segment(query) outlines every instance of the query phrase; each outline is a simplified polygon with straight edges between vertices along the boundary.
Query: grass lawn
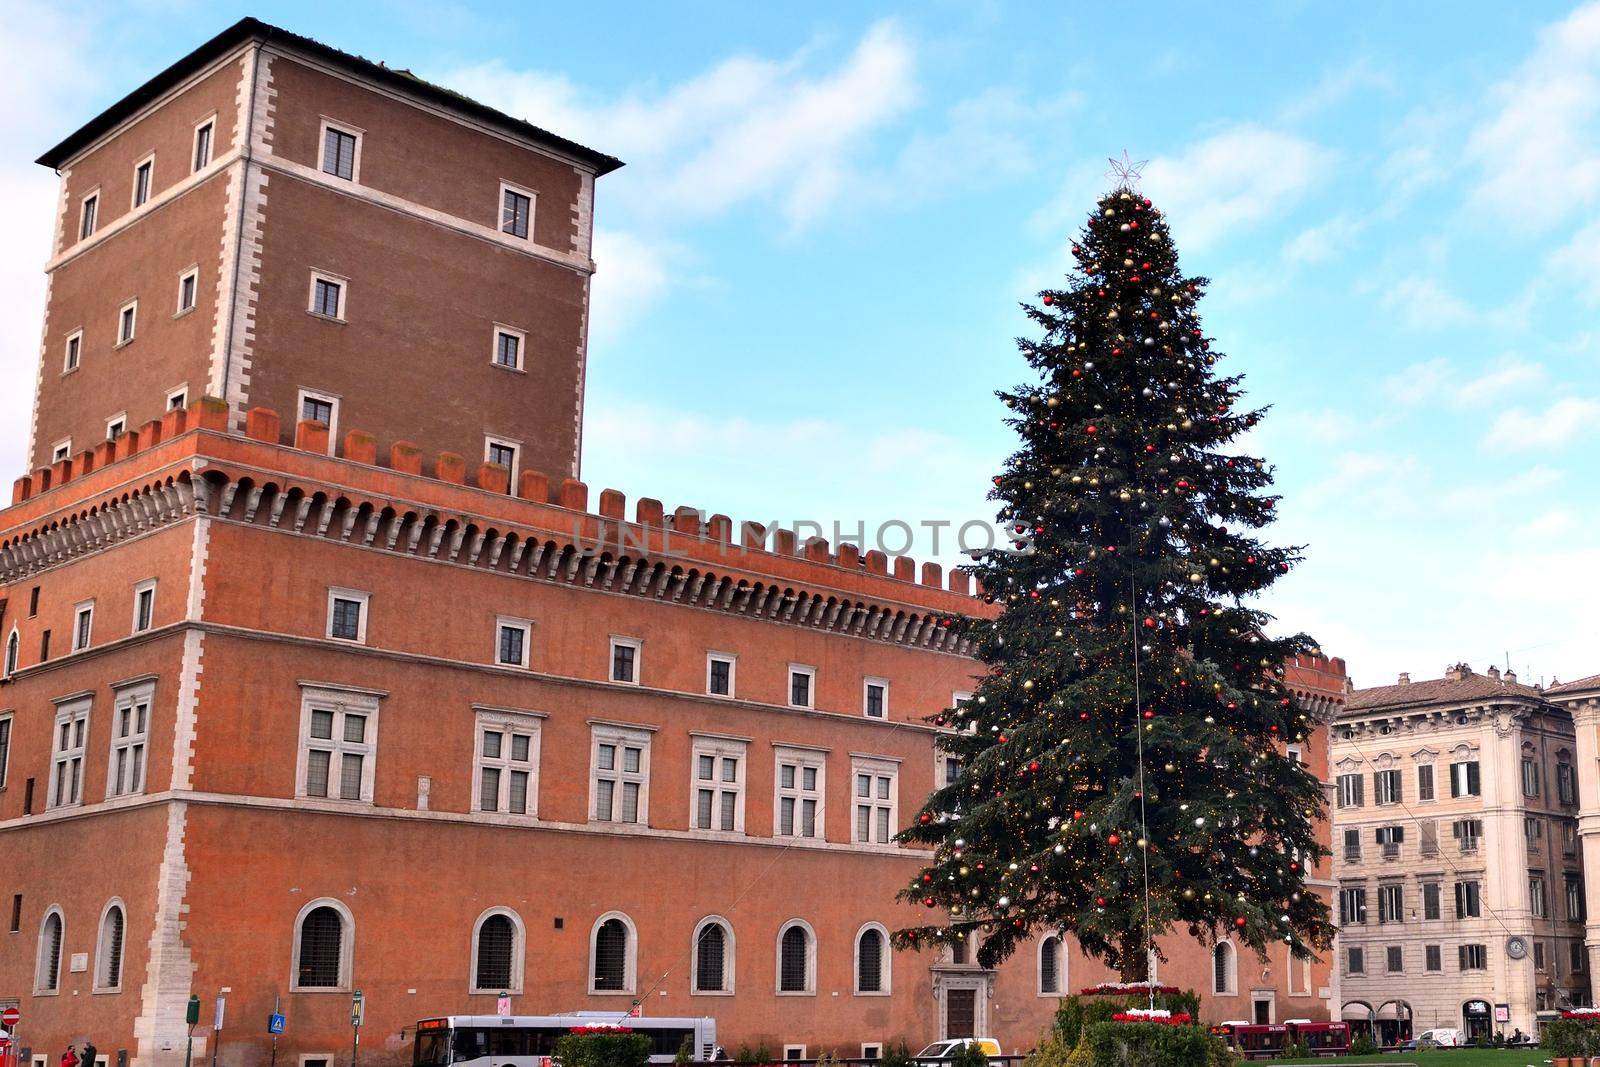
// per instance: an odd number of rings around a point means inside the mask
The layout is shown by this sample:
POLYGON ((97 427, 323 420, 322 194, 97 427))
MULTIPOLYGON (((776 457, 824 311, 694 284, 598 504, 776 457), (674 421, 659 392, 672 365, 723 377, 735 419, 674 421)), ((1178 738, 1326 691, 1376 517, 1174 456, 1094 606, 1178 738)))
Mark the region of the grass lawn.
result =
POLYGON ((1549 1052, 1538 1048, 1512 1050, 1494 1049, 1475 1049, 1425 1050, 1415 1052, 1383 1054, 1371 1056, 1326 1058, 1307 1060, 1281 1060, 1263 1061, 1272 1064, 1389 1064, 1414 1063, 1421 1067, 1529 1067, 1541 1067, 1549 1061, 1549 1052))

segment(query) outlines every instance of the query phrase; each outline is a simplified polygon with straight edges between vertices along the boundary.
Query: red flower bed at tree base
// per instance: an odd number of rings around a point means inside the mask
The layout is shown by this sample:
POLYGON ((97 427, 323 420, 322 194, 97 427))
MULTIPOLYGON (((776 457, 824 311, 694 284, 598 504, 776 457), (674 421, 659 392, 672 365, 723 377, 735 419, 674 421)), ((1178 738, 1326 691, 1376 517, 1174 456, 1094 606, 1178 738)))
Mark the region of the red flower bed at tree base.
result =
POLYGON ((1187 1013, 1180 1013, 1168 1015, 1154 1015, 1143 1012, 1134 1011, 1114 1014, 1111 1021, 1122 1023, 1145 1023, 1176 1026, 1189 1024, 1193 1021, 1192 1016, 1187 1013))

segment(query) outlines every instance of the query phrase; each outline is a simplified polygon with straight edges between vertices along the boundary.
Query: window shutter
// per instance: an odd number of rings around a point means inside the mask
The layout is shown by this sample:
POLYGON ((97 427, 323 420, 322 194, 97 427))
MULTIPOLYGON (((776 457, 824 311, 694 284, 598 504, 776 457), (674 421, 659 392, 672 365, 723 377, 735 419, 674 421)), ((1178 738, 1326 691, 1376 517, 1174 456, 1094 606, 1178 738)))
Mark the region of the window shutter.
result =
POLYGON ((1404 828, 1403 826, 1395 826, 1393 829, 1393 839, 1395 843, 1403 843, 1405 839, 1404 828))
POLYGON ((1422 848, 1437 847, 1438 841, 1437 823, 1431 820, 1420 822, 1422 848))
POLYGON ((1467 763, 1468 792, 1474 795, 1478 794, 1481 789, 1480 769, 1478 761, 1467 763))
POLYGON ((1359 775, 1354 776, 1355 794, 1354 804, 1358 807, 1364 805, 1364 779, 1359 775))
POLYGON ((1463 945, 1458 946, 1458 968, 1462 970, 1467 970, 1467 946, 1463 945))

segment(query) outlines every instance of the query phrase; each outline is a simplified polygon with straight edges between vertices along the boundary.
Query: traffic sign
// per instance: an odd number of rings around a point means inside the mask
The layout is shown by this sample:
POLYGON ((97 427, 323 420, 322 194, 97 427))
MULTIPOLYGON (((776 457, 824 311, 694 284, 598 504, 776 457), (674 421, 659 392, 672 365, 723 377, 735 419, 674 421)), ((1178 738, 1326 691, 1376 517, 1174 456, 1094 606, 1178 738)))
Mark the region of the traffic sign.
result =
POLYGON ((352 992, 351 1013, 351 1024, 353 1028, 360 1028, 364 1020, 364 994, 360 989, 352 992))
POLYGON ((282 1014, 276 1013, 269 1014, 268 1027, 269 1034, 277 1035, 284 1033, 285 1018, 282 1014))
POLYGON ((0 1023, 9 1029, 14 1028, 20 1020, 20 1010, 14 1006, 10 1006, 0 1012, 0 1023))

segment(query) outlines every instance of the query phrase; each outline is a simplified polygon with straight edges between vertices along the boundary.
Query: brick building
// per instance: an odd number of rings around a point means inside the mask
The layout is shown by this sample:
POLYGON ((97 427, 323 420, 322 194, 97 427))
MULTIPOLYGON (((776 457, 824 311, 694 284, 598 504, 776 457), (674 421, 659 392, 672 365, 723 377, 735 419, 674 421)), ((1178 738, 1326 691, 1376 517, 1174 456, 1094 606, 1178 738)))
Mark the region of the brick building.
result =
MULTIPOLYGON (((990 971, 963 957, 889 953, 884 935, 916 915, 893 899, 919 862, 890 839, 943 773, 926 717, 962 698, 979 668, 941 620, 985 609, 960 574, 657 503, 590 491, 578 479, 594 181, 618 162, 400 72, 246 19, 164 71, 42 157, 62 178, 28 475, 0 517, 0 841, 9 909, 0 993, 24 1009, 18 1042, 46 1067, 73 1041, 141 1066, 181 1062, 189 995, 230 998, 217 1049, 228 1067, 259 1067, 270 1055, 264 1020, 275 1003, 288 1018, 278 1055, 298 1067, 348 1063, 350 992, 366 993, 363 1060, 406 1063, 419 1017, 493 1010, 507 991, 520 1014, 600 1008, 716 1017, 722 1043, 863 1054, 889 1041, 992 1032, 1009 1048, 1030 1047, 1064 991, 1111 977, 1051 938, 990 971)), ((1172 940, 1162 978, 1202 990, 1208 1018, 1326 1016, 1327 969, 1172 940)), ((1291 683, 1323 717, 1344 698, 1342 661, 1290 664, 1291 683)), ((1320 733, 1303 755, 1326 778, 1320 733)))

